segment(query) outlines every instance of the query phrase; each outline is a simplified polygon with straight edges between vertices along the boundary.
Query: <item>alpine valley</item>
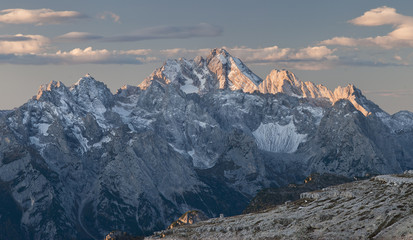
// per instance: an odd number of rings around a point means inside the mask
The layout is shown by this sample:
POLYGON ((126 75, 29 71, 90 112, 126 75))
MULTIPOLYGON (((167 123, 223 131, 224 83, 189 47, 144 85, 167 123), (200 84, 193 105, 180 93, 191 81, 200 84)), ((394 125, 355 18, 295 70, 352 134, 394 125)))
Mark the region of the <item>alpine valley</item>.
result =
POLYGON ((339 87, 332 91, 321 85, 301 81, 291 72, 284 70, 273 70, 264 80, 257 76, 239 59, 232 56, 224 49, 213 49, 206 58, 168 60, 138 86, 124 86, 114 94, 102 83, 87 75, 70 87, 55 81, 40 87, 38 94, 22 106, 13 110, 0 112, 0 213, 1 239, 103 239, 111 230, 119 230, 134 235, 149 235, 156 231, 164 229, 188 210, 198 210, 210 217, 239 215, 260 189, 272 187, 280 187, 303 181, 311 173, 325 173, 351 177, 382 174, 399 173, 413 168, 413 113, 405 111, 390 115, 368 99, 353 85, 339 87))

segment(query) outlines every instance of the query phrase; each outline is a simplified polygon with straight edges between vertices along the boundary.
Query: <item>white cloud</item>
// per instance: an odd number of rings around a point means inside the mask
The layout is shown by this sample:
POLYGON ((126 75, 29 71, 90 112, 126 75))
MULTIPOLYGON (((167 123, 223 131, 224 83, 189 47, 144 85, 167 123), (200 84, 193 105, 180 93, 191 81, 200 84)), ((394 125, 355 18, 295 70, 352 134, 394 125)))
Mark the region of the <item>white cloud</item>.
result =
POLYGON ((49 24, 56 24, 72 20, 86 17, 85 15, 75 11, 55 11, 51 9, 47 9, 34 9, 33 10, 27 9, 6 9, 0 11, 0 23, 13 24, 34 24, 38 25, 49 24))
POLYGON ((92 47, 89 47, 84 49, 76 48, 70 51, 59 51, 54 55, 48 55, 51 56, 56 57, 62 59, 63 59, 68 62, 86 63, 95 62, 99 62, 107 59, 111 57, 112 53, 105 49, 99 50, 93 50, 92 47))
POLYGON ((330 49, 325 46, 317 46, 315 47, 309 47, 298 50, 298 51, 293 57, 293 58, 298 59, 311 59, 315 60, 330 59, 330 60, 337 59, 337 56, 333 55, 334 50, 330 49))
POLYGON ((374 9, 370 10, 366 12, 361 16, 356 18, 349 21, 350 22, 356 25, 369 26, 394 25, 397 25, 402 24, 412 19, 411 18, 411 17, 406 16, 396 13, 396 9, 385 6, 374 9))
POLYGON ((244 47, 226 48, 236 56, 242 59, 246 62, 257 63, 269 62, 292 61, 311 61, 332 60, 337 59, 337 56, 333 55, 334 50, 330 49, 325 46, 308 47, 300 49, 284 48, 280 48, 277 46, 271 46, 273 47, 259 48, 248 48, 244 47))
POLYGON ((403 60, 401 56, 397 55, 395 55, 394 58, 395 60, 402 61, 403 60))
POLYGON ((101 36, 90 33, 84 32, 71 32, 64 34, 57 37, 56 36, 56 40, 62 41, 77 42, 93 40, 104 38, 101 36))
POLYGON ((49 43, 49 39, 43 36, 39 35, 26 35, 18 34, 16 35, 6 35, 0 36, 0 54, 32 54, 39 53, 44 51, 44 47, 49 43))
POLYGON ((147 49, 140 49, 124 51, 118 51, 114 50, 112 51, 105 49, 96 49, 96 50, 91 47, 84 48, 86 49, 76 48, 69 51, 58 51, 53 54, 48 53, 36 55, 40 60, 46 64, 87 64, 85 63, 94 64, 141 64, 145 62, 150 62, 155 60, 155 58, 151 56, 147 56, 151 50, 147 49))
MULTIPOLYGON (((192 58, 199 55, 204 56, 209 55, 210 49, 190 49, 180 48, 159 50, 143 49, 121 50, 93 49, 91 46, 83 49, 77 48, 67 51, 58 51, 55 53, 39 53, 41 48, 32 52, 37 54, 14 56, 0 56, 0 62, 7 62, 17 64, 83 64, 87 63, 100 64, 140 64, 150 62, 166 60, 168 58, 177 58, 181 57, 192 58)), ((325 46, 309 47, 301 49, 280 48, 276 46, 265 48, 250 48, 242 47, 226 48, 232 55, 238 57, 247 63, 258 64, 280 64, 294 68, 312 70, 316 70, 325 68, 331 64, 326 63, 337 59, 333 54, 334 50, 329 49, 325 46)), ((14 54, 16 51, 4 52, 2 54, 14 54)), ((14 42, 20 43, 25 41, 14 42)), ((22 51, 18 53, 26 53, 22 51)))
MULTIPOLYGON (((184 57, 189 59, 199 55, 206 56, 210 53, 210 49, 191 49, 179 48, 159 50, 143 49, 119 50, 95 49, 91 47, 85 48, 77 48, 67 51, 58 51, 54 53, 41 53, 42 48, 38 48, 38 53, 24 52, 23 50, 19 55, 14 52, 0 52, 0 63, 19 64, 34 64, 38 65, 53 64, 140 64, 164 61, 169 58, 177 58, 184 57)), ((300 49, 284 48, 280 48, 276 46, 262 48, 233 47, 233 48, 224 47, 234 56, 239 58, 244 62, 248 64, 254 64, 277 65, 278 68, 298 69, 303 70, 316 70, 327 69, 338 65, 353 66, 384 67, 387 66, 409 66, 409 64, 399 61, 395 62, 361 60, 354 57, 339 57, 334 55, 335 49, 330 49, 324 46, 310 47, 300 49)), ((16 41, 21 41, 29 37, 17 36, 0 36, 0 39, 16 38, 16 41)))
POLYGON ((368 46, 377 46, 388 49, 399 47, 413 47, 413 17, 400 14, 396 12, 396 9, 384 6, 366 12, 361 16, 351 20, 349 22, 355 25, 366 26, 373 26, 392 25, 394 30, 386 35, 364 38, 359 38, 337 37, 320 42, 320 44, 325 45, 359 46, 357 45, 368 46))
POLYGON ((117 23, 120 23, 120 16, 112 12, 108 11, 105 12, 101 14, 97 17, 103 20, 107 19, 108 17, 112 18, 113 21, 117 23))

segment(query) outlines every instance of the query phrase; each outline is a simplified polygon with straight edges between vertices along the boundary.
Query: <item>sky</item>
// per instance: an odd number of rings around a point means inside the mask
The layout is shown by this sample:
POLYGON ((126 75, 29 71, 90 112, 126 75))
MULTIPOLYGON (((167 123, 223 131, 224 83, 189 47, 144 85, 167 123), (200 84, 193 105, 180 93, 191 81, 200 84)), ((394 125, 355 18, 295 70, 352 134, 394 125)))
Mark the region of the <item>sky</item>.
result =
POLYGON ((351 84, 362 90, 365 96, 391 114, 403 110, 413 111, 413 0, 388 1, 374 0, 348 0, 344 1, 328 0, 261 0, 257 1, 233 0, 210 0, 206 1, 190 0, 76 0, 66 1, 44 0, 2 0, 0 7, 0 109, 11 109, 27 102, 37 91, 41 84, 46 84, 52 80, 64 82, 69 87, 88 72, 96 79, 105 83, 113 92, 125 85, 138 85, 167 59, 184 57, 190 59, 198 55, 206 56, 212 48, 225 47, 233 56, 238 57, 258 75, 264 79, 272 69, 287 69, 295 73, 299 79, 325 85, 330 89, 351 84))

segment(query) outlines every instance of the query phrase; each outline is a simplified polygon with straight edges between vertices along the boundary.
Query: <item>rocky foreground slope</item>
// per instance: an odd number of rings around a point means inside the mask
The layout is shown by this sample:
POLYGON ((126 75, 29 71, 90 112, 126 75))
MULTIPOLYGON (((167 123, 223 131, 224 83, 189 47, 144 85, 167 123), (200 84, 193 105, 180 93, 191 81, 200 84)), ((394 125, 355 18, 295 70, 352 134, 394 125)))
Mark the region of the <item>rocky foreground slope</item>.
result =
POLYGON ((312 174, 306 178, 302 184, 289 184, 289 185, 277 188, 267 188, 260 191, 257 194, 250 202, 243 212, 243 214, 258 212, 268 209, 272 208, 283 203, 293 201, 300 199, 300 195, 305 192, 308 192, 322 189, 327 187, 355 181, 356 179, 349 178, 332 174, 319 174, 315 173, 317 174, 312 174))
POLYGON ((397 175, 383 175, 374 177, 369 180, 359 181, 326 188, 319 191, 303 193, 300 200, 286 203, 261 213, 255 213, 225 218, 217 218, 189 225, 180 226, 176 228, 158 232, 153 236, 144 239, 269 239, 407 239, 413 239, 413 171, 409 173, 397 175))
POLYGON ((226 216, 240 214, 257 192, 264 188, 281 186, 301 181, 312 172, 337 174, 349 177, 377 174, 399 173, 413 168, 413 113, 405 112, 389 115, 362 95, 360 90, 351 85, 331 91, 323 86, 301 81, 291 72, 284 70, 274 70, 264 80, 255 75, 242 62, 223 49, 215 49, 205 58, 169 60, 152 74, 139 86, 125 86, 113 95, 105 84, 88 75, 69 87, 55 80, 41 87, 37 95, 20 107, 0 114, 0 196, 2 204, 0 208, 0 228, 8 239, 101 239, 114 229, 135 235, 147 235, 164 228, 188 210, 199 210, 209 217, 216 217, 222 213, 226 216))

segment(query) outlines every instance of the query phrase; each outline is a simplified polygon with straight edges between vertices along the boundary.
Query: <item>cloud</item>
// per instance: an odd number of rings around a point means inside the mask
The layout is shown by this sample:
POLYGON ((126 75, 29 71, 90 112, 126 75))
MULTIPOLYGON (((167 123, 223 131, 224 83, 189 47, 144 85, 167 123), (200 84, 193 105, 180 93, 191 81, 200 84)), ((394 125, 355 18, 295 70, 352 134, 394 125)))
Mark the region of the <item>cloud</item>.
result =
POLYGON ((120 23, 120 16, 112 12, 108 11, 107 11, 103 13, 98 15, 98 19, 99 18, 103 20, 107 19, 108 17, 112 18, 114 22, 119 23, 120 23))
POLYGON ((117 51, 118 53, 128 55, 147 55, 151 53, 153 51, 150 49, 138 49, 136 50, 127 50, 117 51))
POLYGON ((338 57, 332 53, 335 51, 324 46, 309 47, 300 49, 284 48, 280 48, 276 45, 271 47, 261 48, 248 48, 244 47, 232 48, 227 48, 233 55, 239 57, 246 63, 265 64, 279 64, 289 68, 304 70, 318 70, 330 68, 338 58, 338 57))
MULTIPOLYGON (((317 70, 329 68, 332 64, 338 60, 337 56, 333 54, 335 50, 330 49, 325 46, 318 46, 299 49, 285 48, 281 48, 277 46, 270 46, 272 47, 258 48, 236 47, 222 47, 227 50, 234 56, 240 58, 243 62, 253 64, 279 64, 289 68, 292 68, 306 70, 317 70)), ((159 50, 159 54, 169 58, 174 58, 181 57, 192 58, 199 55, 204 56, 208 55, 211 49, 195 49, 176 48, 172 49, 159 50)))
POLYGON ((79 48, 76 48, 69 51, 62 51, 60 50, 55 53, 20 54, 0 53, 0 63, 36 65, 58 64, 134 64, 141 64, 156 61, 157 58, 148 54, 152 51, 148 49, 138 49, 125 51, 101 49, 93 49, 91 46, 83 49, 79 48))
POLYGON ((21 41, 27 41, 32 40, 32 38, 27 36, 24 36, 20 34, 18 35, 0 35, 0 41, 16 42, 21 41))
POLYGON ((154 61, 154 57, 148 56, 151 51, 147 49, 142 49, 123 51, 118 51, 116 50, 110 51, 106 49, 102 49, 94 50, 91 46, 84 49, 76 48, 70 51, 59 51, 54 54, 44 54, 42 57, 54 59, 56 60, 56 64, 82 64, 86 63, 93 64, 141 64, 146 62, 150 62, 154 61))
POLYGON ((49 9, 36 9, 32 10, 26 9, 6 9, 0 11, 0 23, 13 24, 34 24, 38 25, 49 24, 57 24, 73 20, 75 19, 86 18, 86 15, 80 13, 75 11, 56 11, 49 9))
MULTIPOLYGON (((227 47, 222 47, 229 51, 232 55, 241 58, 244 62, 253 63, 258 63, 284 61, 317 60, 330 59, 332 60, 337 58, 337 56, 333 55, 334 50, 328 48, 324 46, 309 47, 300 49, 284 48, 280 48, 277 46, 270 46, 272 47, 260 48, 234 47, 233 48, 227 47)), ((168 56, 178 56, 191 55, 191 57, 199 55, 207 55, 212 49, 194 49, 196 50, 180 48, 176 48, 174 49, 170 49, 160 50, 160 52, 168 56)))
MULTIPOLYGON (((289 48, 281 48, 277 46, 272 46, 270 47, 258 48, 236 47, 223 47, 234 56, 239 58, 244 62, 248 64, 269 65, 277 65, 280 67, 291 69, 308 70, 320 70, 327 69, 338 66, 347 66, 358 67, 362 66, 367 67, 407 66, 411 66, 406 63, 398 61, 396 62, 383 59, 379 58, 371 60, 367 60, 359 59, 358 54, 347 56, 338 56, 338 49, 331 49, 325 46, 311 46, 299 49, 289 48)), ((159 53, 151 53, 155 55, 157 54, 159 59, 184 57, 187 58, 192 58, 199 55, 206 56, 210 53, 210 49, 196 49, 175 48, 169 49, 160 50, 159 53)))
MULTIPOLYGON (((164 61, 169 58, 193 58, 196 56, 207 56, 211 50, 209 49, 192 49, 178 48, 158 50, 146 49, 117 50, 93 49, 91 46, 86 48, 77 48, 67 51, 58 51, 54 53, 44 53, 46 52, 16 54, 13 52, 0 52, 0 63, 41 65, 44 64, 141 64, 164 61)), ((397 66, 410 66, 403 62, 386 62, 383 60, 377 60, 371 61, 358 59, 357 56, 349 56, 339 57, 335 55, 335 49, 330 49, 324 46, 308 47, 299 49, 285 48, 280 48, 276 46, 262 48, 232 47, 234 48, 225 47, 233 56, 238 57, 248 64, 253 64, 276 65, 283 68, 305 70, 318 70, 327 69, 336 66, 363 66, 374 67, 397 66)), ((34 36, 25 36, 31 38, 34 36)))
POLYGON ((394 59, 399 61, 403 61, 402 57, 398 55, 394 55, 393 59, 394 57, 394 59))
POLYGON ((348 22, 355 24, 355 25, 370 26, 393 25, 397 25, 402 24, 412 19, 411 18, 411 17, 401 15, 396 12, 396 9, 385 6, 383 6, 366 12, 361 16, 351 20, 348 22))
POLYGON ((43 36, 39 35, 26 35, 18 34, 16 35, 0 35, 0 54, 33 54, 43 52, 45 47, 49 43, 49 39, 43 36))
POLYGON ((220 27, 216 26, 206 23, 199 23, 201 24, 186 26, 157 26, 143 29, 139 30, 132 34, 119 36, 109 37, 105 39, 106 41, 117 42, 129 42, 146 40, 157 39, 182 39, 198 37, 213 37, 221 35, 222 31, 220 27))
POLYGON ((321 45, 361 46, 377 46, 388 49, 399 47, 413 47, 413 17, 400 14, 396 12, 396 9, 384 6, 366 12, 361 16, 351 20, 349 22, 355 25, 364 26, 373 26, 392 25, 394 30, 386 35, 364 38, 335 37, 331 39, 325 40, 320 42, 321 45))
POLYGON ((93 40, 101 39, 104 37, 90 33, 84 32, 70 32, 65 34, 64 34, 57 37, 55 39, 59 41, 72 42, 77 42, 93 40))
POLYGON ((89 47, 84 49, 76 48, 70 51, 59 51, 54 54, 55 55, 48 54, 44 56, 56 57, 57 59, 64 60, 63 62, 71 62, 84 63, 99 62, 104 61, 111 57, 112 53, 105 49, 99 50, 93 50, 92 47, 89 47))

